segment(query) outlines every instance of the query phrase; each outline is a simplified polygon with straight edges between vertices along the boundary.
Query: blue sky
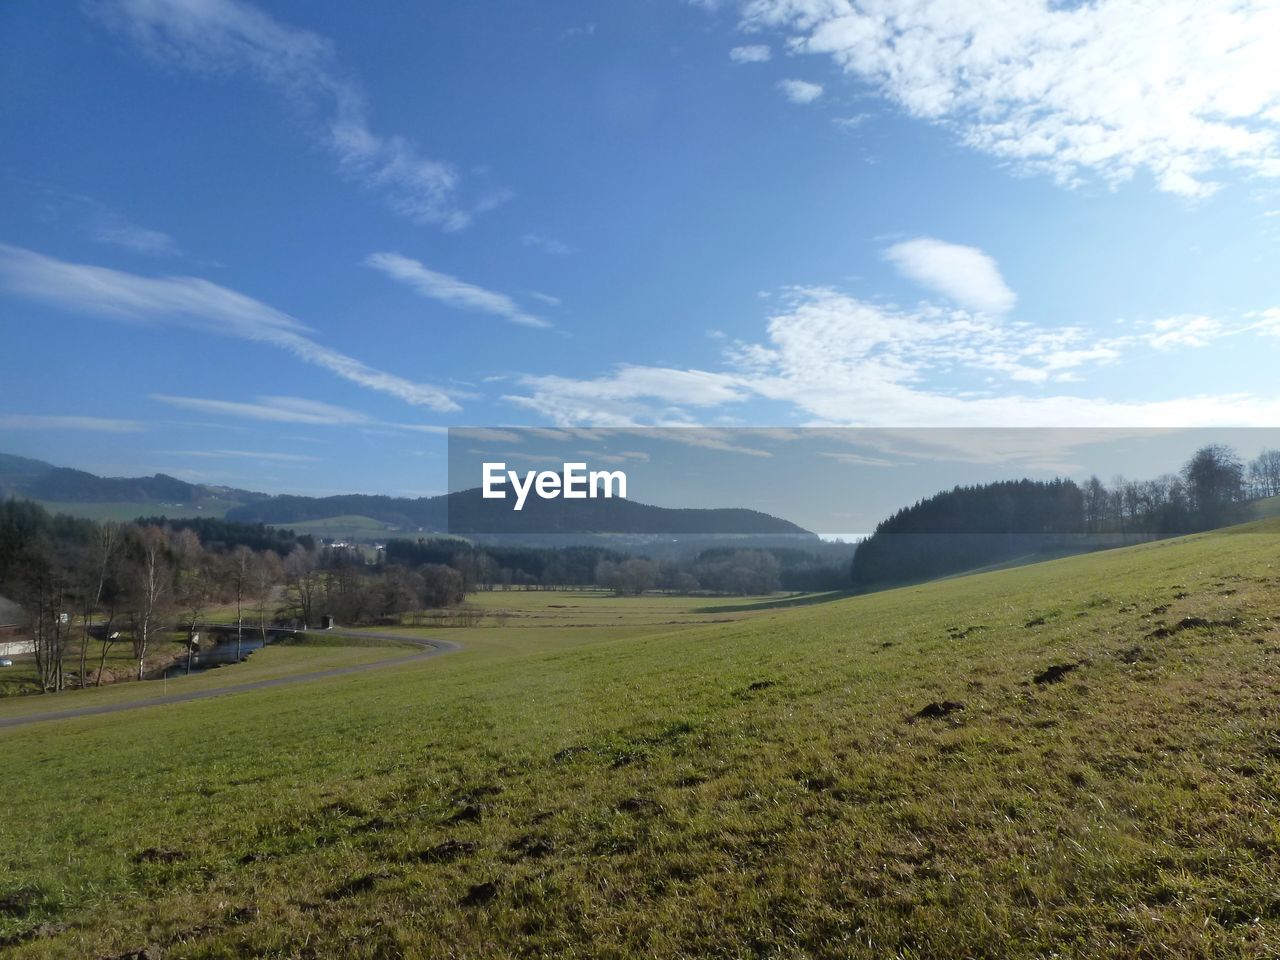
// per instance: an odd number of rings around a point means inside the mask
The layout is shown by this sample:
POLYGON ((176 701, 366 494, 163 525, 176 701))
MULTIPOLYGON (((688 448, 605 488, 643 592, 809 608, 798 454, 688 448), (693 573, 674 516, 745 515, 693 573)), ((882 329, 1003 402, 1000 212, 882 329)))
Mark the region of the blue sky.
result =
POLYGON ((156 472, 271 491, 421 494, 443 490, 446 426, 1243 426, 1280 424, 1280 270, 1280 15, 1273 3, 1107 0, 1091 5, 813 0, 318 4, 224 0, 104 0, 79 4, 6 4, 0 11, 0 341, 0 449, 114 475, 156 472))

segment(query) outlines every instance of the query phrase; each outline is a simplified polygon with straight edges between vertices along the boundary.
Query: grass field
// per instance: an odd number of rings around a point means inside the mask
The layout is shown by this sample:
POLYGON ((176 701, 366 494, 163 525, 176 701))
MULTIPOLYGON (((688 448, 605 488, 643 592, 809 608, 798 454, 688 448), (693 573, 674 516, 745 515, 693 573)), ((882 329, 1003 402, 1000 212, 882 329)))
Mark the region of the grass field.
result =
POLYGON ((307 521, 273 524, 269 526, 292 530, 299 535, 310 534, 317 538, 330 538, 349 541, 364 541, 385 538, 397 529, 395 526, 361 515, 344 515, 307 521))
POLYGON ((422 957, 1277 957, 1280 940, 1280 521, 857 597, 790 604, 517 592, 479 595, 493 614, 476 627, 449 631, 465 651, 377 673, 160 708, 0 731, 0 937, 14 956, 147 956, 422 957))
MULTIPOLYGON (((128 681, 80 690, 70 690, 54 695, 30 694, 0 698, 0 718, 38 716, 77 707, 146 702, 172 693, 217 689, 228 686, 380 661, 389 658, 403 657, 419 648, 415 645, 369 641, 347 638, 307 635, 294 642, 278 642, 253 652, 245 662, 164 680, 128 681)), ((127 643, 119 645, 125 649, 125 670, 130 664, 127 643)), ((96 721, 99 725, 114 722, 106 717, 96 721)), ((27 665, 18 660, 14 669, 20 670, 27 665)), ((33 667, 27 672, 35 683, 33 667)), ((182 648, 174 643, 174 651, 182 648)))

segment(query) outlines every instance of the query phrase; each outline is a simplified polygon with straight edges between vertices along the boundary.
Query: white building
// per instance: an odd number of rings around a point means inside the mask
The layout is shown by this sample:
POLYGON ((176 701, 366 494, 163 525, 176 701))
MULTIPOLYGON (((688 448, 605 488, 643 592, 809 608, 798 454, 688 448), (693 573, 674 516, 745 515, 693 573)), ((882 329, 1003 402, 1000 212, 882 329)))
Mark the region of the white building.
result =
POLYGON ((34 643, 30 638, 25 614, 21 607, 0 595, 0 657, 14 656, 34 652, 34 643))

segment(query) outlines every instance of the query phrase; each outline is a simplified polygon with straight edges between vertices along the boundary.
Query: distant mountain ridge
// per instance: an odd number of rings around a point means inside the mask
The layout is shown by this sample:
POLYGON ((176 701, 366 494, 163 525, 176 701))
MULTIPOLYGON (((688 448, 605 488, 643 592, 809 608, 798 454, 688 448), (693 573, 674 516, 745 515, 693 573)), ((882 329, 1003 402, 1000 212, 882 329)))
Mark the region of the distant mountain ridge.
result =
POLYGON ((479 489, 421 498, 355 494, 315 498, 298 495, 271 495, 240 489, 194 484, 164 474, 135 478, 103 478, 87 472, 0 453, 0 498, 11 496, 62 504, 137 503, 153 513, 157 504, 192 505, 212 499, 237 503, 225 511, 227 521, 287 525, 347 516, 364 516, 404 531, 507 534, 617 533, 622 534, 712 534, 816 537, 792 522, 757 511, 740 508, 664 508, 619 498, 568 502, 531 500, 520 514, 498 508, 493 501, 482 501, 479 489))
POLYGON ((21 496, 29 499, 66 503, 104 503, 117 502, 195 504, 205 499, 216 498, 240 501, 262 499, 268 495, 245 490, 191 483, 161 473, 150 477, 114 478, 101 477, 81 470, 58 466, 39 460, 0 453, 0 496, 21 496))

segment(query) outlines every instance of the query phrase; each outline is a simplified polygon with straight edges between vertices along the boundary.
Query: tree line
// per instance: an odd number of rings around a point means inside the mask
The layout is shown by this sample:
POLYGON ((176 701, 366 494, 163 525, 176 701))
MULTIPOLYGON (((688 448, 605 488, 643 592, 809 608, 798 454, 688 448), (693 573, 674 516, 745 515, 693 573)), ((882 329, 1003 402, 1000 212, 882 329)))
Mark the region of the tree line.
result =
POLYGON ((389 540, 385 549, 387 563, 413 565, 424 563, 445 564, 461 572, 466 590, 507 589, 549 589, 603 587, 621 595, 634 595, 651 590, 682 594, 705 592, 742 595, 766 593, 778 590, 803 591, 846 589, 849 545, 815 544, 811 550, 797 547, 709 547, 685 557, 633 555, 602 546, 577 545, 556 547, 478 544, 458 538, 420 538, 416 540, 389 540))
POLYGON ((884 520, 854 554, 851 571, 854 587, 862 588, 922 580, 1032 556, 1109 546, 1139 538, 1163 537, 1224 526, 1247 519, 1246 505, 1255 498, 1280 495, 1280 451, 1266 450, 1248 464, 1230 447, 1212 443, 1197 450, 1179 472, 1140 482, 1117 477, 1108 484, 1094 475, 1082 486, 1069 479, 1034 481, 1027 479, 953 488, 917 502, 884 520))

